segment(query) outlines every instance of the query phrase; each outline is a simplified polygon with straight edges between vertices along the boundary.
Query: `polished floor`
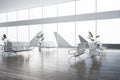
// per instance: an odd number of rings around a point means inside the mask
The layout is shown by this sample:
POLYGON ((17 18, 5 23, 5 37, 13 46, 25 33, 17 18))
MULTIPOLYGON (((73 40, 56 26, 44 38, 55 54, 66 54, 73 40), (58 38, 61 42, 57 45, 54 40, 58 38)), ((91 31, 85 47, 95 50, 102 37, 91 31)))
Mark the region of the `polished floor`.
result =
POLYGON ((120 80, 120 50, 105 50, 100 56, 92 57, 92 58, 87 55, 89 54, 85 54, 81 56, 78 58, 70 57, 72 56, 68 54, 68 48, 58 48, 60 49, 52 48, 44 48, 40 53, 38 48, 36 48, 32 51, 26 52, 22 52, 15 54, 8 55, 2 56, 2 53, 0 56, 0 80, 120 80))

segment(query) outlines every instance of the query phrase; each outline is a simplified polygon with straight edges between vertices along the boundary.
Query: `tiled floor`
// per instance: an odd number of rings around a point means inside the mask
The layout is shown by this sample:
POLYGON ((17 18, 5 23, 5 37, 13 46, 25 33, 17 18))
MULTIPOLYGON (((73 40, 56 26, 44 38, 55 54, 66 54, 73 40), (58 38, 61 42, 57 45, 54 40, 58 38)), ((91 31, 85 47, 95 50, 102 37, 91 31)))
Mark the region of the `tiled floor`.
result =
POLYGON ((0 80, 120 80, 120 50, 105 50, 103 54, 100 56, 98 56, 91 58, 86 54, 83 55, 78 58, 71 57, 68 53, 69 48, 58 48, 60 49, 54 48, 46 48, 42 49, 42 52, 39 52, 39 51, 36 47, 33 51, 25 52, 18 53, 17 55, 4 56, 0 55, 0 80))

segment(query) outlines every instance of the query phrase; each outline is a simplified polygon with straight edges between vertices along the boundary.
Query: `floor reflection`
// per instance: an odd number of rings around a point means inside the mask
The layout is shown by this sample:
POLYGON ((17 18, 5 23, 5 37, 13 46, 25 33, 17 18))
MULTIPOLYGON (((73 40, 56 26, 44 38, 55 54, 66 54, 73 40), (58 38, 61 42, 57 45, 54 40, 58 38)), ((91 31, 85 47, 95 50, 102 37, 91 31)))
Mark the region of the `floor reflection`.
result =
POLYGON ((86 65, 84 60, 80 61, 79 61, 75 63, 72 65, 71 64, 71 68, 73 68, 75 70, 77 78, 77 80, 82 79, 84 79, 86 74, 86 65))
MULTIPOLYGON (((79 58, 72 58, 70 59, 71 56, 68 53, 69 48, 42 48, 40 53, 39 51, 39 48, 36 48, 31 51, 26 52, 22 52, 15 54, 17 55, 4 56, 0 56, 0 71, 19 75, 24 76, 35 78, 37 78, 37 80, 41 79, 46 80, 89 80, 87 79, 94 80, 99 80, 101 79, 101 75, 105 74, 105 70, 107 72, 109 68, 106 68, 109 66, 107 65, 116 64, 117 66, 112 65, 110 68, 110 69, 114 69, 114 67, 116 67, 117 71, 120 71, 118 68, 120 65, 115 63, 114 61, 116 61, 116 56, 114 55, 111 56, 110 52, 103 57, 103 56, 88 57, 87 54, 81 55, 79 60, 79 58)), ((118 57, 117 60, 120 60, 118 57)), ((120 57, 120 54, 116 54, 119 55, 120 57)), ((118 52, 120 52, 119 50, 118 52)), ((103 77, 102 78, 103 80, 103 77)))
POLYGON ((100 77, 100 71, 102 64, 102 57, 100 56, 96 56, 92 58, 91 59, 91 64, 88 72, 88 76, 87 77, 91 79, 95 79, 98 80, 100 77))

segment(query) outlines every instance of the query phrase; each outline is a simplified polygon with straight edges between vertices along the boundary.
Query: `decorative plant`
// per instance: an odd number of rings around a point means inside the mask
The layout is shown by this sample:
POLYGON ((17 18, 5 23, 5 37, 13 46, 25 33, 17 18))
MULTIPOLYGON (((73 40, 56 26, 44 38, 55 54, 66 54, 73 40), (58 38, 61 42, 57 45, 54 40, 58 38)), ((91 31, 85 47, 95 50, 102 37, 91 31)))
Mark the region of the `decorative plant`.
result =
POLYGON ((89 32, 88 39, 89 39, 95 44, 96 44, 100 41, 96 41, 98 40, 96 39, 100 37, 100 35, 93 36, 92 32, 89 31, 88 34, 89 32))
MULTIPOLYGON (((6 40, 7 42, 7 38, 6 34, 4 34, 1 36, 1 40, 2 40, 4 45, 7 45, 6 40)), ((3 47, 2 47, 3 49, 5 48, 3 47)))
POLYGON ((39 43, 43 43, 42 42, 44 39, 44 35, 45 34, 41 33, 42 34, 36 37, 39 38, 39 43))
POLYGON ((6 34, 3 34, 3 36, 1 38, 2 41, 5 41, 7 38, 6 34))
POLYGON ((39 49, 41 52, 41 45, 44 40, 44 34, 42 33, 38 36, 36 37, 39 38, 39 49))

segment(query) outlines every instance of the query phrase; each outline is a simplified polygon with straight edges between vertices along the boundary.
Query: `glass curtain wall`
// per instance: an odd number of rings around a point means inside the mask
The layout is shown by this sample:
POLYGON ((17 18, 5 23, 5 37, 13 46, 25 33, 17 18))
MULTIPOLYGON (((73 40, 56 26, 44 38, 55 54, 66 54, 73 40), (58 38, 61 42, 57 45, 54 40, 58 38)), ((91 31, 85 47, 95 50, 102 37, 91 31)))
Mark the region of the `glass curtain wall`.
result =
POLYGON ((74 15, 75 13, 75 2, 70 2, 66 3, 60 4, 58 6, 58 16, 63 16, 74 15))
POLYGON ((42 7, 38 7, 36 8, 31 8, 30 11, 29 16, 30 14, 30 19, 38 19, 42 18, 42 7))
MULTIPOLYGON (((1 27, 0 30, 0 36, 4 36, 2 35, 7 33, 6 27, 1 27)), ((3 42, 0 38, 0 45, 3 45, 3 42)))
MULTIPOLYGON (((54 33, 55 32, 57 32, 57 23, 53 24, 43 24, 43 31, 45 40, 44 41, 44 47, 57 47, 56 39, 54 33)), ((57 5, 53 5, 49 6, 44 6, 43 9, 43 18, 57 17, 57 5)))
MULTIPOLYGON (((76 44, 80 43, 79 37, 78 36, 80 35, 88 41, 89 41, 88 37, 88 33, 89 31, 93 33, 95 36, 95 29, 96 25, 94 24, 96 24, 95 20, 91 21, 80 21, 76 22, 76 44)), ((78 0, 80 1, 76 1, 76 14, 78 15, 79 14, 83 14, 96 13, 96 3, 95 5, 96 1, 97 0, 78 0)))
MULTIPOLYGON (((64 47, 75 46, 75 27, 74 22, 67 22, 65 23, 58 23, 58 36, 59 34, 58 39, 58 45, 61 45, 57 47, 64 47)), ((75 2, 69 2, 67 3, 59 4, 58 7, 58 16, 62 16, 75 15, 75 2)))
POLYGON ((78 38, 79 34, 81 36, 88 41, 89 41, 88 36, 89 33, 87 32, 92 32, 93 36, 95 36, 95 21, 80 21, 76 23, 76 42, 77 44, 80 43, 79 36, 78 38))
POLYGON ((52 5, 50 6, 44 6, 43 9, 43 18, 56 17, 57 17, 57 5, 52 5))
POLYGON ((17 36, 19 36, 15 33, 17 33, 17 29, 16 31, 17 27, 15 26, 11 26, 13 27, 8 27, 7 31, 8 29, 8 34, 7 34, 9 42, 10 41, 15 41, 13 42, 17 41, 17 36))
MULTIPOLYGON (((7 34, 9 42, 10 41, 17 41, 17 35, 18 37, 17 32, 17 27, 15 26, 11 26, 13 27, 7 27, 7 30, 8 34, 7 34)), ((17 21, 17 11, 11 11, 13 12, 8 12, 7 15, 7 20, 8 22, 17 21)))
POLYGON ((96 9, 95 5, 95 1, 97 0, 78 0, 80 1, 76 1, 76 14, 82 14, 95 13, 95 7, 96 9))
POLYGON ((97 0, 97 11, 100 12, 109 11, 120 10, 120 3, 119 5, 120 1, 120 0, 97 0))
POLYGON ((100 39, 102 43, 111 44, 120 44, 120 36, 119 38, 120 30, 119 32, 120 28, 120 19, 110 19, 108 20, 99 20, 98 23, 98 34, 100 35, 100 39))
POLYGON ((7 20, 8 22, 17 21, 17 11, 11 11, 13 12, 8 12, 7 15, 7 20))
MULTIPOLYGON (((62 40, 60 38, 62 37, 64 40, 62 41, 64 41, 62 45, 60 46, 65 47, 68 45, 66 43, 64 43, 65 41, 71 46, 75 46, 75 27, 74 22, 70 22, 66 23, 59 23, 58 26, 58 33, 61 37, 58 37, 58 41, 62 40)), ((68 47, 69 47, 70 46, 68 46, 68 47)))
MULTIPOLYGON (((60 39, 62 37, 62 39, 72 46, 73 46, 79 43, 80 42, 78 36, 79 35, 83 36, 85 39, 89 41, 87 37, 88 37, 88 31, 91 31, 95 36, 96 29, 97 27, 97 34, 100 35, 100 41, 103 43, 107 43, 120 44, 120 40, 118 36, 116 35, 120 34, 119 30, 120 20, 120 19, 107 19, 105 20, 95 20, 79 21, 75 23, 76 22, 53 23, 45 24, 43 24, 29 25, 5 27, 0 26, 0 36, 4 35, 2 34, 7 34, 9 40, 14 41, 18 40, 19 41, 27 42, 33 38, 39 31, 43 31, 45 35, 45 43, 50 47, 54 47, 58 46, 59 48, 58 44, 60 39), (58 39, 57 41, 54 32, 58 32, 56 33, 61 36, 61 37, 57 37, 58 39), (110 35, 112 35, 112 39, 111 37, 110 35)), ((16 21, 34 19, 38 19, 55 17, 66 16, 82 14, 86 14, 100 12, 112 11, 116 10, 120 10, 120 4, 119 6, 120 0, 83 0, 78 0, 75 5, 75 1, 71 2, 58 4, 56 5, 52 5, 40 7, 33 8, 21 10, 13 11, 4 13, 0 13, 0 23, 16 21), (97 5, 96 2, 96 1, 97 1, 97 5)), ((2 44, 2 41, 0 41, 0 44, 2 44)))
MULTIPOLYGON (((29 25, 24 25, 26 26, 18 26, 18 41, 21 42, 28 42, 29 40, 29 25)), ((30 13, 29 15, 29 9, 24 9, 26 10, 20 10, 19 9, 18 14, 17 18, 18 16, 18 21, 23 20, 28 20, 29 18, 30 13)))
POLYGON ((42 25, 30 25, 30 42, 38 32, 42 31, 42 25))
POLYGON ((7 18, 6 14, 8 13, 1 13, 0 16, 0 23, 8 21, 6 20, 7 18))
MULTIPOLYGON (((119 32, 120 28, 120 19, 118 18, 119 19, 114 19, 100 20, 97 21, 97 26, 98 30, 97 28, 97 33, 100 34, 100 40, 102 43, 109 44, 120 44, 120 39, 118 35, 120 34, 120 30, 119 32)), ((104 12, 111 11, 120 10, 120 4, 119 6, 120 0, 97 0, 97 12, 104 12)))
POLYGON ((56 39, 54 33, 55 32, 57 32, 57 24, 44 24, 43 27, 44 39, 45 37, 44 43, 45 41, 44 46, 47 47, 57 47, 56 39))
MULTIPOLYGON (((8 22, 7 21, 7 13, 1 13, 0 16, 0 23, 8 22)), ((0 27, 0 36, 3 36, 3 34, 7 34, 7 28, 5 27, 0 27)), ((0 45, 3 45, 3 42, 0 38, 0 45)))

